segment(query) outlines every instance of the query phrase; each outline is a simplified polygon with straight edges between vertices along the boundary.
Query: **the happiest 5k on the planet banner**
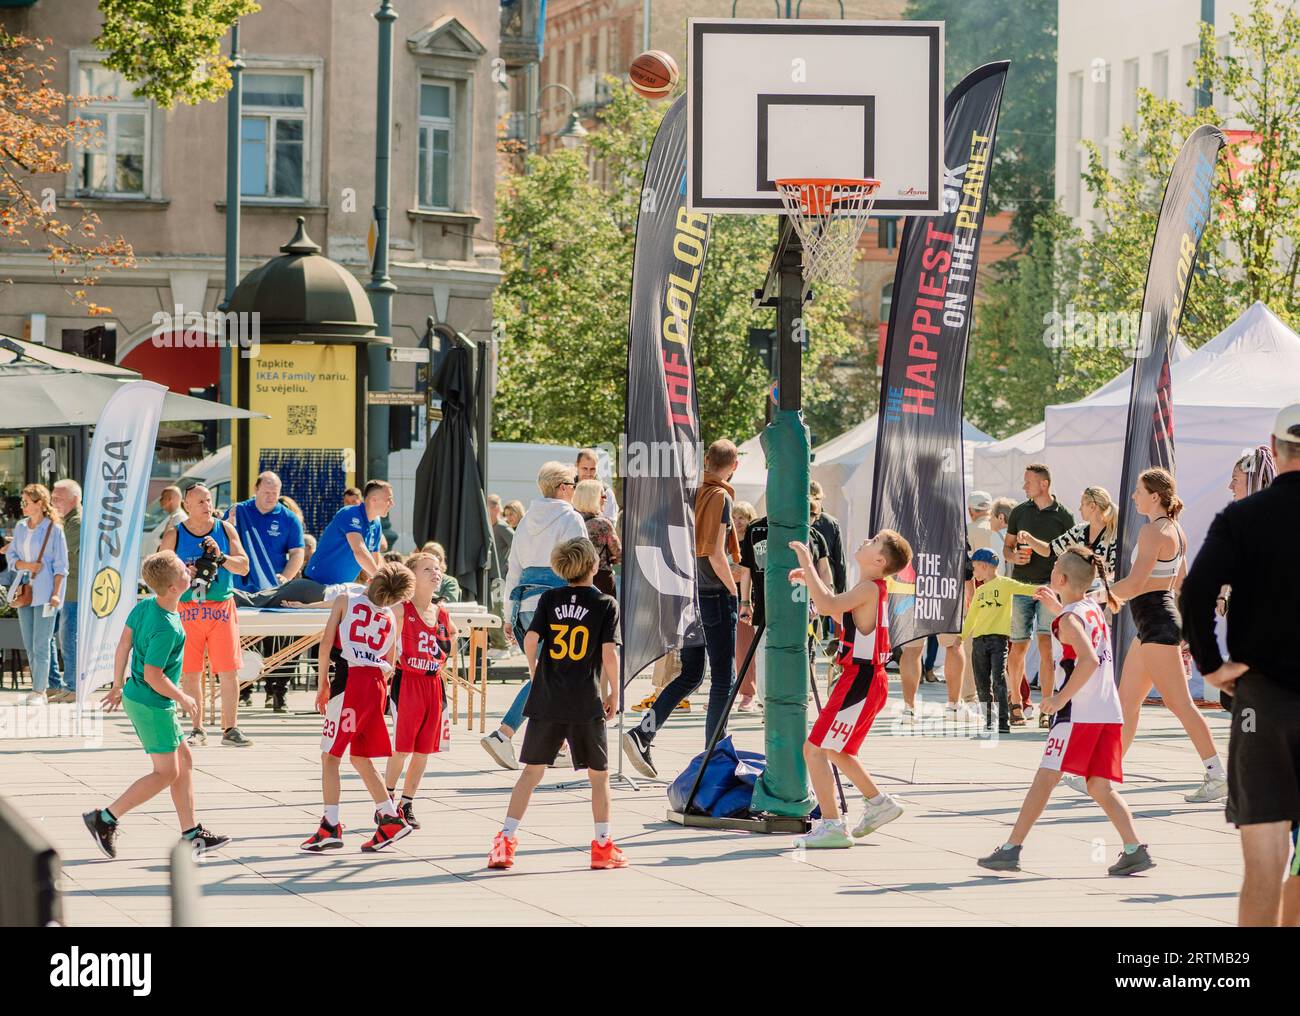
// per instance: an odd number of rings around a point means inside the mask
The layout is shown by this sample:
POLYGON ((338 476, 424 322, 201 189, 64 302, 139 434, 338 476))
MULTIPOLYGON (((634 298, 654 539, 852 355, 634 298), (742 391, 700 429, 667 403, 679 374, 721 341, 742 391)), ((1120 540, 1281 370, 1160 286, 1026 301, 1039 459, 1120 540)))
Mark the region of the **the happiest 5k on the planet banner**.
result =
POLYGON ((77 703, 79 711, 97 688, 112 681, 116 649, 130 611, 136 605, 143 531, 157 430, 167 389, 153 382, 138 381, 125 384, 109 398, 97 422, 85 476, 78 598, 77 703))
POLYGON ((251 493, 258 472, 263 449, 340 450, 343 454, 347 485, 356 484, 357 410, 357 348, 351 344, 265 344, 248 366, 246 401, 240 401, 247 409, 267 415, 268 419, 252 419, 248 425, 247 487, 251 493))

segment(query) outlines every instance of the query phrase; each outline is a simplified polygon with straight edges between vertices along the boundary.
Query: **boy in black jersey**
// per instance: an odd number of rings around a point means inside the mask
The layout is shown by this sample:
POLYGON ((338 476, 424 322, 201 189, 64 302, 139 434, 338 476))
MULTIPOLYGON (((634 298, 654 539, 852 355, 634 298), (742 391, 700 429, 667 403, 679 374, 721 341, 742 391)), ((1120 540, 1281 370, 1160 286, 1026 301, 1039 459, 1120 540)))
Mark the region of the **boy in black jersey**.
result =
POLYGON ((524 767, 513 792, 503 827, 494 840, 487 867, 501 870, 513 866, 517 831, 532 794, 567 740, 575 769, 588 768, 596 833, 591 845, 592 869, 626 868, 628 861, 609 837, 610 808, 606 722, 616 713, 619 633, 617 601, 596 589, 593 583, 600 559, 592 542, 581 537, 562 542, 551 552, 551 568, 569 584, 543 593, 523 642, 533 682, 524 712, 529 720, 519 758, 524 767))

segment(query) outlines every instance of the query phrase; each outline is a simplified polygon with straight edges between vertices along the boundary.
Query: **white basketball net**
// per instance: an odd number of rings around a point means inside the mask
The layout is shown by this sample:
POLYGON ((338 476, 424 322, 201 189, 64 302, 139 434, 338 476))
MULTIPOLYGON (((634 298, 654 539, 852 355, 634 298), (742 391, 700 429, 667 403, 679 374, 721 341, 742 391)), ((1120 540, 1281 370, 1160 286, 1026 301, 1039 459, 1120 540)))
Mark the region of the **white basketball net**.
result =
POLYGON ((854 253, 871 213, 880 184, 876 179, 786 179, 775 181, 803 248, 803 276, 806 283, 846 284, 852 281, 854 253))

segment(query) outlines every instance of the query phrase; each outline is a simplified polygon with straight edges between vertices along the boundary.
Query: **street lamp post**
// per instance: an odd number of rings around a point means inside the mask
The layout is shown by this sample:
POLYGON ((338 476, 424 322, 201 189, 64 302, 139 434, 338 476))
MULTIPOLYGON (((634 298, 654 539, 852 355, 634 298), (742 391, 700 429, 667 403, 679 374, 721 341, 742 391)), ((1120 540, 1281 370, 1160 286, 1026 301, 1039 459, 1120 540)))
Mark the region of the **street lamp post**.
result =
MULTIPOLYGON (((242 108, 241 75, 244 64, 239 51, 239 23, 232 24, 230 52, 232 85, 228 95, 228 106, 225 222, 226 226, 224 298, 221 308, 224 312, 239 281, 240 218, 241 208, 241 126, 242 108)), ((229 405, 235 404, 232 384, 234 352, 233 345, 219 349, 219 377, 218 402, 229 405)), ((231 437, 231 421, 223 420, 218 422, 218 446, 229 444, 231 437)))
MULTIPOLYGON (((392 70, 393 23, 398 16, 389 0, 383 0, 374 16, 378 23, 378 66, 376 100, 376 138, 374 192, 375 246, 370 280, 367 287, 376 323, 376 339, 392 339, 392 297, 397 288, 388 273, 392 70)), ((365 479, 387 479, 389 447, 389 407, 385 405, 368 405, 367 411, 365 479)), ((381 341, 370 346, 367 351, 368 391, 386 392, 389 388, 388 346, 381 341)))
POLYGON ((533 115, 536 122, 536 128, 530 132, 530 154, 536 152, 540 146, 541 96, 551 89, 558 89, 567 95, 570 102, 570 113, 564 128, 551 136, 559 138, 562 144, 568 148, 575 148, 582 144, 588 136, 588 132, 577 113, 578 102, 573 91, 563 84, 556 82, 544 86, 537 94, 537 105, 533 115))

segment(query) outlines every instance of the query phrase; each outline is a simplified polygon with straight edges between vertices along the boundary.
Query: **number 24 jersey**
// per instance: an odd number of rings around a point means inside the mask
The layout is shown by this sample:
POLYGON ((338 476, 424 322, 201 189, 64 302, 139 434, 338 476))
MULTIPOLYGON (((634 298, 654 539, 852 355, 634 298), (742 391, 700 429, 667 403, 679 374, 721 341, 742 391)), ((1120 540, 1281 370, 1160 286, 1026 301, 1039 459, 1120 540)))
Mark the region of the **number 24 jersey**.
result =
POLYGON ((574 723, 603 719, 604 714, 599 681, 604 644, 619 644, 619 609, 616 601, 593 586, 566 586, 548 590, 542 595, 528 630, 538 636, 537 664, 525 711, 525 716, 574 723))

